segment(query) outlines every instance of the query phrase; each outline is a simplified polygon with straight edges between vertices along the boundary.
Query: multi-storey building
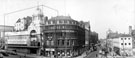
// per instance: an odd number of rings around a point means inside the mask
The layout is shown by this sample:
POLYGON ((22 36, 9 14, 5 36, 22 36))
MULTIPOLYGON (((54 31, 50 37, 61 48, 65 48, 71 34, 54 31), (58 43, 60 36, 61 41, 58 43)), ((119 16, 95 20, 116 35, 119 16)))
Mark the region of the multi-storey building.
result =
POLYGON ((90 23, 91 22, 84 22, 85 26, 85 50, 89 50, 90 48, 90 44, 92 43, 91 40, 92 39, 91 36, 90 23))
POLYGON ((116 37, 114 38, 115 37, 108 39, 109 41, 108 42, 112 45, 110 45, 115 53, 119 55, 133 55, 133 51, 132 47, 133 49, 133 44, 132 40, 133 40, 131 35, 129 35, 125 34, 124 36, 124 34, 118 37, 116 37))
POLYGON ((90 40, 91 38, 90 43, 96 44, 98 41, 98 33, 94 32, 91 32, 90 37, 91 37, 90 40))
POLYGON ((82 51, 83 45, 85 45, 85 33, 84 24, 82 24, 79 22, 74 20, 69 16, 56 16, 58 17, 53 17, 46 22, 44 33, 46 38, 45 37, 46 46, 45 44, 45 49, 46 55, 50 55, 48 54, 54 55, 57 50, 59 56, 62 55, 62 56, 66 56, 66 55, 68 56, 77 55, 81 53, 82 51))

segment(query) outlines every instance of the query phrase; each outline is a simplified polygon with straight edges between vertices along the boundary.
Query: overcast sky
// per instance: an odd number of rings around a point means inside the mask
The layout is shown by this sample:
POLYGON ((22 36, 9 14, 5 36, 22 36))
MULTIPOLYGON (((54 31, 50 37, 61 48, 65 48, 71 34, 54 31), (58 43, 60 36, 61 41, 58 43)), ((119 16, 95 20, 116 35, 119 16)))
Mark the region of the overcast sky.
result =
MULTIPOLYGON (((53 8, 59 10, 59 15, 69 15, 74 19, 79 21, 81 20, 86 21, 90 21, 91 26, 91 30, 94 31, 95 31, 99 34, 99 38, 105 38, 106 36, 106 32, 109 28, 113 30, 113 31, 117 31, 121 33, 128 33, 128 27, 129 25, 134 26, 135 24, 135 17, 134 19, 135 13, 135 1, 133 0, 0 0, 0 25, 3 25, 4 18, 3 14, 5 13, 9 13, 14 11, 23 9, 39 5, 43 5, 42 4, 53 8)), ((27 10, 19 12, 6 15, 5 20, 6 21, 6 25, 14 25, 14 24, 18 18, 22 18, 28 16, 32 16, 35 10, 35 8, 33 9, 27 10)), ((43 8, 44 12, 45 15, 51 17, 51 16, 55 16, 57 15, 56 11, 47 8, 43 8)))

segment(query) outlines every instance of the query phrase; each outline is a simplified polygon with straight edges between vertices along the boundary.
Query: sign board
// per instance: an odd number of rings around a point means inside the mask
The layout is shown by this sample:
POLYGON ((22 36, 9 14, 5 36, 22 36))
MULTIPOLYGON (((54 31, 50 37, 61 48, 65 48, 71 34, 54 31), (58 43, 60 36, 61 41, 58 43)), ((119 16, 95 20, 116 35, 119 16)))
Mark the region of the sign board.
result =
POLYGON ((55 49, 53 48, 47 48, 44 50, 49 51, 55 51, 55 49))
POLYGON ((7 44, 27 44, 28 40, 29 37, 27 36, 10 36, 5 40, 7 40, 7 44))

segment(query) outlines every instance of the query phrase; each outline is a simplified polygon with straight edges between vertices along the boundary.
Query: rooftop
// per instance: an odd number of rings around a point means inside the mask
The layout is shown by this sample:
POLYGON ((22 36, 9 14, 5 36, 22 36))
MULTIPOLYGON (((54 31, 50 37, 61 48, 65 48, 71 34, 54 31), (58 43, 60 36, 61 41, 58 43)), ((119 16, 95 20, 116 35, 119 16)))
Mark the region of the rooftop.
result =
POLYGON ((74 20, 69 16, 58 16, 50 18, 51 20, 58 19, 56 20, 60 19, 63 19, 74 20))

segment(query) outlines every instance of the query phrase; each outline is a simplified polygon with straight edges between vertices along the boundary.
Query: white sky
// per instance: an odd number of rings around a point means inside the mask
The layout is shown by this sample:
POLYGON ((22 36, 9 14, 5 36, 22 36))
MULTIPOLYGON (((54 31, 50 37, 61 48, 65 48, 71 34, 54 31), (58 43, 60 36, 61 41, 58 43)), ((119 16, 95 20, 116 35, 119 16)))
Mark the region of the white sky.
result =
MULTIPOLYGON (((3 23, 4 19, 4 15, 2 14, 12 12, 18 10, 27 8, 39 5, 43 5, 42 4, 53 8, 59 10, 60 15, 69 15, 74 19, 79 21, 81 20, 86 21, 90 21, 92 31, 97 31, 95 32, 99 33, 99 38, 105 38, 106 36, 106 32, 109 28, 113 30, 113 31, 117 31, 121 33, 128 33, 128 26, 131 25, 135 25, 135 19, 134 21, 135 11, 135 1, 133 0, 0 0, 0 25, 1 25, 5 24, 3 23)), ((11 14, 7 15, 6 16, 6 25, 14 25, 14 24, 18 18, 22 18, 28 16, 28 15, 31 16, 34 12, 35 9, 31 9, 29 10, 28 10, 11 14)), ((45 15, 50 17, 52 16, 56 16, 56 12, 47 8, 42 8, 44 9, 44 13, 45 15)))

